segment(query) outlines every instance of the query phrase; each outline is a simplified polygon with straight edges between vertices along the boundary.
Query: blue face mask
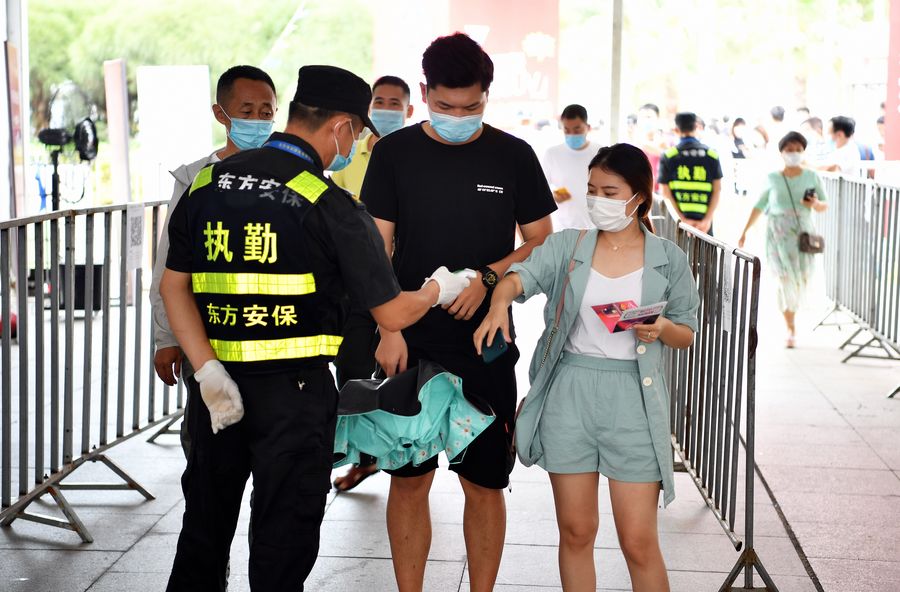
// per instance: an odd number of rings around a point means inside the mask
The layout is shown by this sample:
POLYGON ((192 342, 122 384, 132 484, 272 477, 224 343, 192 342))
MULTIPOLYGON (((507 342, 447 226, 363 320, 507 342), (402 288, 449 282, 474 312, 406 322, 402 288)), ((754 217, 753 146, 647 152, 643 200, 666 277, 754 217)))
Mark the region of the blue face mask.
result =
POLYGON ((565 134, 565 142, 568 147, 574 150, 578 150, 585 146, 587 142, 585 134, 565 134))
MULTIPOLYGON (((356 152, 357 140, 353 140, 349 154, 346 156, 342 155, 336 134, 337 128, 343 124, 338 124, 333 131, 333 135, 337 151, 336 155, 327 169, 333 172, 336 172, 344 169, 351 163, 352 159, 356 152)), ((348 120, 347 122, 350 126, 352 138, 357 138, 352 126, 352 123, 348 120)))
POLYGON ((404 111, 381 109, 373 109, 370 115, 370 119, 377 129, 381 137, 385 136, 402 128, 405 122, 404 111))
POLYGON ((248 119, 232 118, 222 108, 222 111, 231 123, 228 135, 233 142, 240 150, 244 150, 258 148, 264 144, 271 134, 274 124, 274 120, 252 120, 248 119))
POLYGON ((429 109, 430 123, 435 132, 443 139, 452 143, 461 143, 470 139, 482 126, 483 114, 474 115, 462 117, 458 117, 434 112, 429 109))

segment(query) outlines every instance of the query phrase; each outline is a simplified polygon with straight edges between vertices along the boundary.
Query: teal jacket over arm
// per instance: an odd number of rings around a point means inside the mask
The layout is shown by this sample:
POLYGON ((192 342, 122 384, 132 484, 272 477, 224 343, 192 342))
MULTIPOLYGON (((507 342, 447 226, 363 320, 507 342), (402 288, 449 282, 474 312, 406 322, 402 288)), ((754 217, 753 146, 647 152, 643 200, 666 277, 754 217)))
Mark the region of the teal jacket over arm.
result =
MULTIPOLYGON (((520 303, 541 292, 549 297, 543 313, 546 327, 539 341, 530 365, 529 376, 531 387, 522 407, 516 426, 516 442, 519 459, 526 467, 534 464, 543 454, 538 428, 550 381, 579 311, 589 276, 594 251, 599 231, 589 230, 574 254, 575 267, 571 272, 558 332, 553 338, 545 364, 541 368, 541 362, 555 318, 557 306, 579 234, 578 230, 566 230, 550 236, 525 262, 512 265, 508 273, 519 273, 525 293, 517 299, 520 303)), ((699 296, 686 256, 674 243, 656 236, 643 228, 645 235, 643 284, 640 306, 668 300, 664 316, 674 323, 689 326, 695 333, 698 327, 697 316, 699 296)), ((636 350, 644 401, 649 421, 652 440, 663 479, 664 504, 668 505, 674 498, 674 477, 669 415, 670 401, 663 368, 663 343, 656 341, 650 344, 639 343, 636 350)))

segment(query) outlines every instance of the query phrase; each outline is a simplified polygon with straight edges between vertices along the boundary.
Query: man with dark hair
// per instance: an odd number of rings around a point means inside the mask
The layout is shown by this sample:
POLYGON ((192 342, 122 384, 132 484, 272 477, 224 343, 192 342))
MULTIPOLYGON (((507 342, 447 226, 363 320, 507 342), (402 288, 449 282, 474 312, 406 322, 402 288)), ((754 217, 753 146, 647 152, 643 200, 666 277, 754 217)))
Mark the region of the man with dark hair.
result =
MULTIPOLYGON (((527 143, 482 122, 493 74, 493 62, 477 43, 461 32, 435 40, 424 52, 422 63, 426 83, 419 86, 430 120, 393 133, 376 144, 362 189, 362 197, 380 230, 386 247, 393 248, 394 267, 401 286, 419 286, 423 270, 439 260, 452 269, 473 268, 479 275, 450 306, 433 310, 403 333, 382 330, 376 359, 389 376, 428 359, 461 377, 466 396, 487 401, 498 419, 470 445, 462 459, 454 459, 449 468, 457 473, 465 495, 464 530, 472 591, 491 591, 497 575, 505 537, 505 503, 502 490, 507 487, 514 458, 510 449, 517 395, 515 373, 518 350, 513 342, 500 357, 488 363, 475 352, 471 337, 489 308, 489 292, 513 262, 522 261, 553 230, 549 215, 557 208, 536 156, 527 143), (525 243, 515 250, 517 226, 525 243)), ((436 458, 416 466, 411 464, 392 473, 386 520, 399 592, 421 591, 431 538, 429 493, 437 464, 436 458)))
POLYGON ((766 149, 773 159, 777 156, 779 163, 781 159, 780 154, 777 149, 777 143, 789 130, 788 124, 785 121, 785 110, 783 106, 777 105, 769 110, 768 117, 768 121, 765 122, 764 126, 766 130, 768 139, 766 149))
POLYGON ((201 169, 172 215, 169 230, 171 245, 160 289, 173 331, 195 369, 200 396, 189 398, 192 447, 184 477, 185 515, 167 591, 190 592, 224 589, 225 568, 247 479, 253 474, 254 499, 248 580, 253 591, 301 590, 316 560, 334 453, 337 393, 328 365, 338 351, 346 301, 370 310, 379 323, 396 332, 419 319, 434 305, 451 303, 470 282, 440 267, 417 291, 400 292, 379 234, 365 208, 324 176, 324 169, 337 170, 347 165, 362 127, 376 130, 368 115, 372 92, 364 81, 348 71, 328 66, 301 67, 285 133, 274 133, 259 150, 247 150, 201 169))
POLYGON ((639 111, 644 111, 653 112, 658 119, 660 112, 659 107, 655 104, 651 103, 646 103, 640 107, 639 111))
POLYGON ((656 178, 659 163, 661 155, 667 146, 660 129, 659 117, 660 113, 659 107, 652 103, 646 103, 640 107, 637 116, 635 134, 633 144, 640 148, 647 156, 654 174, 654 183, 656 178))
POLYGON ((588 120, 588 117, 586 108, 578 104, 571 104, 566 106, 561 114, 560 119, 563 120, 579 120, 583 123, 587 124, 588 120))
POLYGON ((821 118, 817 117, 810 117, 804 121, 802 125, 805 127, 808 126, 812 130, 819 134, 819 135, 823 135, 824 129, 823 122, 821 118))
POLYGON ((824 131, 822 119, 814 116, 808 118, 801 123, 800 127, 800 131, 807 140, 808 147, 806 151, 806 155, 808 166, 817 167, 824 163, 831 151, 831 147, 828 141, 825 140, 823 132, 824 131))
POLYGON ((587 135, 591 128, 585 107, 575 104, 566 106, 560 117, 560 124, 563 129, 565 142, 551 147, 546 152, 542 161, 544 171, 559 209, 552 214, 553 227, 555 231, 571 228, 581 229, 593 227, 587 212, 586 199, 589 163, 598 150, 598 146, 587 139, 587 135))
POLYGON ((855 130, 855 120, 845 116, 835 116, 830 121, 830 133, 834 147, 833 151, 827 156, 823 165, 818 168, 822 170, 841 173, 847 175, 855 175, 859 173, 860 161, 860 152, 856 142, 852 141, 855 130))
MULTIPOLYGON (((169 220, 180 199, 198 172, 207 166, 220 161, 246 148, 255 148, 261 145, 271 134, 277 103, 275 87, 269 75, 261 69, 246 64, 227 69, 219 78, 216 87, 216 103, 211 107, 215 119, 227 129, 226 146, 192 163, 182 166, 170 172, 175 180, 173 193, 159 243, 153 271, 150 292, 152 318, 156 351, 154 359, 155 370, 162 381, 169 385, 175 385, 179 376, 186 380, 193 375, 193 369, 184 356, 170 327, 159 291, 159 286, 164 270, 169 247, 168 230, 169 220)), ((185 456, 189 456, 190 440, 186 416, 181 425, 181 441, 185 456)), ((188 396, 192 394, 193 381, 186 381, 188 396)))
MULTIPOLYGON (((372 86, 373 96, 369 114, 381 137, 385 136, 404 127, 408 118, 412 116, 414 109, 410 102, 410 90, 408 84, 401 78, 394 76, 381 76, 372 86)), ((360 138, 353 160, 346 168, 333 174, 332 179, 342 188, 359 197, 372 149, 379 137, 374 134, 368 134, 360 138)))
POLYGON ((233 91, 236 82, 240 80, 247 80, 261 82, 269 86, 274 94, 275 88, 274 83, 269 75, 264 71, 257 67, 246 65, 238 65, 230 68, 221 74, 217 82, 216 89, 216 102, 221 105, 229 100, 229 96, 233 91))
MULTIPOLYGON (((352 310, 349 315, 343 333, 343 341, 335 362, 336 377, 339 389, 349 380, 371 378, 376 369, 375 352, 378 342, 377 325, 367 310, 352 310)), ((408 118, 412 116, 414 107, 410 103, 410 88, 402 78, 387 75, 380 77, 373 85, 372 99, 369 114, 381 137, 385 136, 404 127, 408 118)), ((354 158, 346 168, 333 174, 332 180, 358 198, 374 146, 379 140, 379 136, 368 134, 360 139, 354 158)), ((335 479, 333 484, 337 491, 343 492, 352 490, 370 476, 378 472, 375 459, 363 453, 359 465, 353 465, 346 474, 335 479)))
POLYGON ((721 190, 721 179, 723 175, 718 153, 696 139, 697 115, 688 111, 676 114, 675 123, 681 138, 678 145, 666 151, 661 158, 658 179, 664 197, 673 203, 685 223, 711 234, 713 216, 718 203, 721 190))

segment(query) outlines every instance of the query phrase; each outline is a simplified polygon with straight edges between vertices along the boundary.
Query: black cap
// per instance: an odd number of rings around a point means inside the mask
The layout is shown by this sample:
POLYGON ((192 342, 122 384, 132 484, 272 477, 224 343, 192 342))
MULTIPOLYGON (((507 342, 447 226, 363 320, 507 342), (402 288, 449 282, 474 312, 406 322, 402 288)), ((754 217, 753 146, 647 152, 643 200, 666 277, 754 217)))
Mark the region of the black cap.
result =
POLYGON ((360 117, 366 126, 378 137, 379 133, 369 118, 368 113, 372 97, 371 88, 363 79, 348 71, 338 67, 323 65, 302 66, 298 73, 298 82, 294 100, 307 106, 348 113, 360 117))

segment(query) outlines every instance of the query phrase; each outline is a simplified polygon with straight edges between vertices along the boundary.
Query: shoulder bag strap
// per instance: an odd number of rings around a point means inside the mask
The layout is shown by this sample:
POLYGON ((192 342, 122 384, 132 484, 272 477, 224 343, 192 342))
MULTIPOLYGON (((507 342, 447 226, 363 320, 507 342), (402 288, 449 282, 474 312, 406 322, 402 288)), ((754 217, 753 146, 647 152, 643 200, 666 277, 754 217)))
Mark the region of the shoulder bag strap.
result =
POLYGON ((792 208, 795 214, 795 223, 798 231, 798 235, 803 232, 801 226, 799 222, 799 214, 797 210, 796 205, 786 176, 782 172, 782 177, 784 180, 791 202, 792 208))
POLYGON ((572 253, 563 285, 560 299, 557 305, 555 320, 554 326, 558 327, 559 325, 564 307, 566 291, 570 281, 569 276, 575 267, 575 254, 583 239, 586 234, 587 230, 581 230, 572 253))
POLYGON ((575 267, 575 254, 587 231, 588 230, 581 230, 572 253, 568 266, 566 276, 563 283, 560 298, 557 306, 554 324, 548 337, 540 365, 542 369, 549 355, 554 337, 558 331, 562 313, 564 309, 566 291, 570 282, 569 276, 575 267))

